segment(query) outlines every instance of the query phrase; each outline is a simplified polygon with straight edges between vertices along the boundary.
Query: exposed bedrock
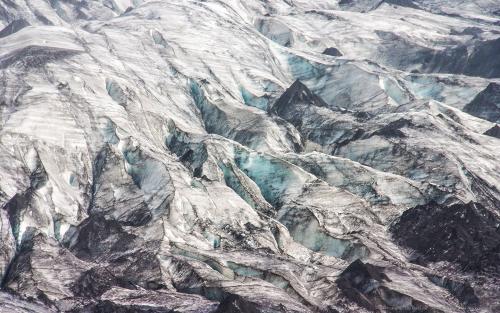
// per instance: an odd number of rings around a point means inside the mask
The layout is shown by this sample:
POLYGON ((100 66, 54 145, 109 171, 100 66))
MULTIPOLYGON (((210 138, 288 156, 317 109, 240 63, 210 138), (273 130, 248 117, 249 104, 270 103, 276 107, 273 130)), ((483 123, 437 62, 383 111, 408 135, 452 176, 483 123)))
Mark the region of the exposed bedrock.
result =
POLYGON ((387 312, 410 311, 416 312, 439 313, 444 312, 438 308, 434 308, 425 303, 414 298, 410 295, 402 293, 390 288, 391 279, 384 273, 384 268, 376 266, 356 260, 345 269, 336 281, 340 289, 344 292, 347 297, 361 306, 373 312, 387 312))
POLYGON ((500 232, 498 228, 499 218, 495 213, 490 212, 480 204, 470 202, 465 204, 457 204, 450 206, 444 206, 433 203, 415 207, 405 211, 397 223, 390 227, 395 237, 401 244, 415 250, 412 261, 423 264, 430 262, 447 261, 457 263, 466 270, 475 271, 487 271, 499 274, 498 266, 500 255, 500 232), (433 238, 433 240, 426 239, 433 238))
POLYGON ((470 103, 466 104, 463 110, 468 113, 477 117, 496 123, 500 123, 500 84, 494 83, 490 83, 487 87, 476 96, 470 103))

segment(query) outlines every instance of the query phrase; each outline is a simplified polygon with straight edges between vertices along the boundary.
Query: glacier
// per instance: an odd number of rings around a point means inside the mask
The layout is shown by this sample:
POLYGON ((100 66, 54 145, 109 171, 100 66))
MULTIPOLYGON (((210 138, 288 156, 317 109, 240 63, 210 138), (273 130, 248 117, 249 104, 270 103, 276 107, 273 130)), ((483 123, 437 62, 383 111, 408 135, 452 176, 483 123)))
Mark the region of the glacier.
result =
POLYGON ((0 312, 32 313, 59 312, 297 313, 404 312, 449 313, 487 313, 500 312, 500 3, 495 0, 81 0, 1 0, 0 9, 0 312))

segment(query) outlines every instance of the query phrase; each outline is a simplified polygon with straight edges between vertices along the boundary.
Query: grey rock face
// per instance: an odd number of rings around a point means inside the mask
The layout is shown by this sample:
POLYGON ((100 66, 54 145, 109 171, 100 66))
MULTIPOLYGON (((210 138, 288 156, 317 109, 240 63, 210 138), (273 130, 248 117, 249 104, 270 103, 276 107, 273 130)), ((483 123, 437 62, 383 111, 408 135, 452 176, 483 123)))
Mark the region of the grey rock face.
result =
POLYGON ((343 55, 337 48, 333 47, 329 47, 324 50, 323 53, 324 54, 332 56, 341 56, 343 55))
POLYGON ((346 296, 371 311, 398 311, 396 310, 436 313, 444 312, 438 309, 434 309, 408 295, 399 292, 386 287, 385 282, 391 282, 391 279, 382 271, 385 269, 369 264, 365 264, 359 260, 350 264, 338 278, 337 283, 346 296))
POLYGON ((0 312, 128 312, 237 313, 460 312, 485 313, 500 311, 499 286, 500 165, 498 95, 500 25, 497 2, 486 0, 462 1, 330 1, 183 0, 151 1, 30 1, 2 0, 0 8, 0 312))
POLYGON ((496 123, 500 122, 500 84, 495 83, 491 83, 469 103, 462 109, 468 113, 477 117, 485 119, 492 122, 496 123))
POLYGON ((466 305, 470 305, 475 306, 479 304, 479 299, 475 293, 475 290, 471 286, 469 282, 465 281, 456 280, 452 278, 439 276, 440 275, 431 275, 433 274, 427 276, 432 282, 441 287, 445 288, 462 303, 466 305))
POLYGON ((500 138, 500 128, 497 124, 491 128, 484 133, 486 135, 491 136, 496 138, 500 138))
POLYGON ((493 216, 479 204, 470 203, 463 205, 455 205, 448 207, 441 207, 432 203, 424 206, 418 206, 406 211, 398 222, 393 228, 396 238, 400 238, 402 243, 414 249, 417 253, 418 262, 424 262, 442 260, 453 261, 468 269, 475 271, 489 271, 498 272, 498 260, 500 248, 498 226, 493 216), (425 238, 435 238, 432 242, 425 238), (443 235, 447 238, 438 238, 443 235))
POLYGON ((20 20, 15 20, 13 21, 0 31, 0 38, 5 37, 14 33, 25 27, 29 26, 30 24, 26 21, 22 19, 18 19, 20 20))

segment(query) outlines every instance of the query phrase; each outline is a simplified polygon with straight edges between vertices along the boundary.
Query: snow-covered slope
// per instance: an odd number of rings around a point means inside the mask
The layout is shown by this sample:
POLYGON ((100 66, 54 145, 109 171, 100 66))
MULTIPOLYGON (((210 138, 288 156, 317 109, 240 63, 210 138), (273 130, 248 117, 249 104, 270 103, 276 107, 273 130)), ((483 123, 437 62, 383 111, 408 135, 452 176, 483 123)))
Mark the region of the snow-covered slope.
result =
POLYGON ((86 1, 2 0, 0 4, 0 312, 498 312, 500 308, 500 139, 498 134, 500 87, 500 2, 493 0, 456 1, 400 0, 265 0, 108 0, 86 1))

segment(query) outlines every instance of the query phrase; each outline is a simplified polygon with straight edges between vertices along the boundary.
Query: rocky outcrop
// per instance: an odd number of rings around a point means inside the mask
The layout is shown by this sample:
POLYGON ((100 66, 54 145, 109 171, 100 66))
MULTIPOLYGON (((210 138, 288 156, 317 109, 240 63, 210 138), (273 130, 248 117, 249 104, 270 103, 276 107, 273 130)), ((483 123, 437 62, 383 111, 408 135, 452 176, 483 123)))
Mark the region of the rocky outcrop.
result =
POLYGON ((412 311, 434 313, 440 313, 444 311, 430 307, 424 303, 411 297, 412 296, 401 293, 386 286, 386 282, 391 282, 391 280, 384 272, 383 268, 361 262, 359 259, 352 263, 344 270, 336 281, 338 286, 347 297, 358 304, 372 312, 412 311))
POLYGON ((471 202, 464 204, 456 204, 449 206, 445 206, 432 203, 412 208, 403 213, 398 222, 391 228, 397 240, 403 245, 416 251, 413 261, 423 265, 429 262, 447 261, 457 263, 465 270, 472 271, 490 271, 498 274, 500 270, 498 266, 500 259, 500 231, 498 227, 499 220, 495 214, 489 211, 480 204, 471 202))
POLYGON ((23 19, 18 19, 20 20, 14 20, 0 31, 0 38, 8 36, 20 30, 21 29, 30 25, 27 21, 23 19))
POLYGON ((482 91, 469 103, 463 108, 464 111, 470 114, 483 119, 496 123, 500 123, 500 84, 495 83, 491 83, 482 91))
POLYGON ((484 134, 492 137, 499 138, 500 138, 500 125, 499 127, 497 123, 496 125, 486 131, 484 134))
POLYGON ((342 56, 343 55, 337 48, 333 47, 328 47, 330 48, 326 48, 323 52, 323 54, 336 57, 338 56, 342 56))
POLYGON ((479 299, 475 293, 475 290, 471 286, 469 282, 457 280, 449 277, 444 277, 437 275, 432 274, 428 274, 427 277, 434 283, 439 286, 447 289, 453 295, 462 303, 467 306, 479 306, 479 299))

